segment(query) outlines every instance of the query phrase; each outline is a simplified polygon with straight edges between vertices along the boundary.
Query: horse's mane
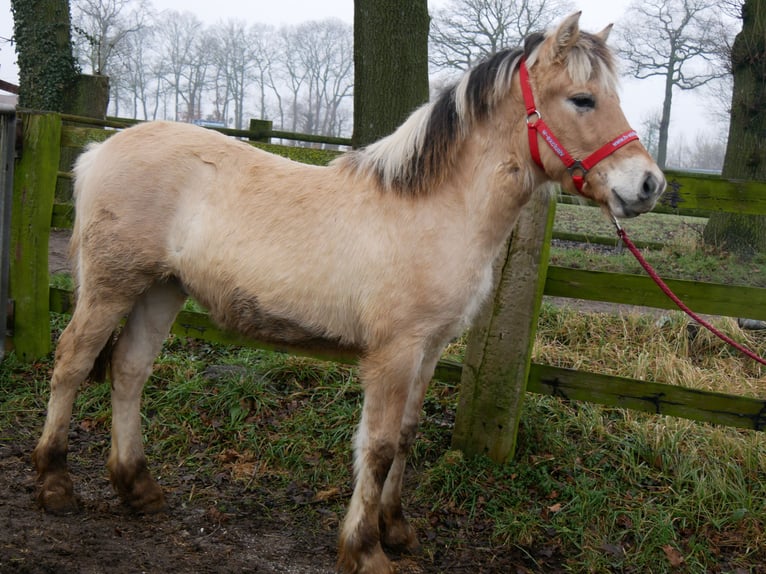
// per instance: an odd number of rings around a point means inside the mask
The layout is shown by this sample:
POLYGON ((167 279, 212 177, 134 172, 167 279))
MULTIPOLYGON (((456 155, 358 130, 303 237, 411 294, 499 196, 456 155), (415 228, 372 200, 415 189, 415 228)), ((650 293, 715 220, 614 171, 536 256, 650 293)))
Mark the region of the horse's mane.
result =
MULTIPOLYGON (((335 162, 343 168, 369 174, 377 179, 382 189, 404 196, 426 196, 451 170, 462 142, 472 126, 486 118, 494 107, 510 92, 512 77, 524 55, 530 68, 536 60, 538 49, 546 36, 541 33, 534 33, 525 39, 523 47, 502 50, 490 56, 464 74, 460 80, 444 89, 435 99, 419 108, 392 134, 364 148, 347 153, 335 162)), ((580 32, 580 38, 568 53, 567 69, 574 82, 583 82, 592 77, 600 79, 609 89, 616 90, 617 76, 612 55, 602 40, 591 34, 580 32)))

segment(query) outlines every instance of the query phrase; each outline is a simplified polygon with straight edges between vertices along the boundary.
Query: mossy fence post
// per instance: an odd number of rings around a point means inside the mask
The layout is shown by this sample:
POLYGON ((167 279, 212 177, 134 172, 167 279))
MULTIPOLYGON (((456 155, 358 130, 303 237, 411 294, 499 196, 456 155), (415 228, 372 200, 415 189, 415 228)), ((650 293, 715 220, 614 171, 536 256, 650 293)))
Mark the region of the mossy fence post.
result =
POLYGON ((505 462, 514 455, 517 433, 530 367, 538 317, 544 289, 556 201, 547 193, 537 192, 523 210, 509 241, 507 252, 499 257, 495 265, 495 291, 477 318, 470 332, 462 370, 459 402, 451 446, 464 452, 467 456, 486 455, 497 462, 505 462))
POLYGON ((9 295, 14 305, 13 344, 17 357, 25 361, 31 361, 45 356, 50 350, 51 334, 49 308, 49 288, 48 255, 51 218, 58 172, 62 123, 58 113, 21 113, 23 139, 14 172, 13 200, 11 213, 10 268, 9 295))
POLYGON ((258 135, 251 138, 254 141, 265 143, 270 143, 270 135, 273 129, 273 123, 271 120, 259 119, 250 119, 249 130, 252 132, 257 132, 258 135))

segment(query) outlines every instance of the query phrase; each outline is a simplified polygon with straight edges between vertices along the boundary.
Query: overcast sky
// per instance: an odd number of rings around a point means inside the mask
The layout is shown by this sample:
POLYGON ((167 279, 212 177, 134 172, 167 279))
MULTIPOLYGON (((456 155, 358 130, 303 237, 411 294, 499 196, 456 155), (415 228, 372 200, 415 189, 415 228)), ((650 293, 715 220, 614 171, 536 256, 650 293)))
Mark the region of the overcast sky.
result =
MULTIPOLYGON (((158 11, 169 9, 194 13, 204 22, 210 24, 231 19, 265 23, 277 26, 333 17, 353 23, 353 0, 149 0, 158 11)), ((711 104, 694 94, 675 91, 674 96, 671 126, 671 141, 683 132, 689 142, 701 132, 722 131, 724 126, 717 125, 706 115, 706 109, 711 104)), ((657 80, 636 81, 624 78, 622 82, 621 96, 625 112, 631 124, 640 131, 643 121, 652 114, 659 113, 662 103, 662 83, 657 80)), ((610 22, 619 27, 628 23, 622 19, 631 0, 575 0, 575 4, 584 12, 580 21, 583 28, 590 31, 599 31, 610 22)), ((17 84, 18 78, 13 48, 6 43, 0 43, 0 78, 17 84)), ((12 18, 10 10, 10 0, 0 0, 0 38, 9 38, 12 34, 12 18)), ((429 9, 444 6, 446 0, 429 0, 429 9)))

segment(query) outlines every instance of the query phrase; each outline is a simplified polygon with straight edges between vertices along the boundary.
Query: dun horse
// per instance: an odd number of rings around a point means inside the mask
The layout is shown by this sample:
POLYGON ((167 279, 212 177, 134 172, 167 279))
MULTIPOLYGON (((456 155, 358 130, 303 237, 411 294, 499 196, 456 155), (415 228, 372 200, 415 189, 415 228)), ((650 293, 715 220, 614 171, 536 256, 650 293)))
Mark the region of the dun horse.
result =
POLYGON ((139 405, 143 386, 172 323, 188 295, 201 302, 220 325, 253 337, 294 344, 320 341, 358 351, 365 402, 354 444, 354 490, 340 534, 338 568, 342 572, 384 573, 394 570, 383 549, 413 550, 418 538, 402 512, 400 493, 406 457, 415 434, 424 393, 444 346, 467 327, 492 287, 492 263, 531 194, 551 180, 600 203, 614 217, 630 217, 650 210, 665 186, 664 176, 630 130, 619 105, 613 59, 605 44, 610 28, 593 35, 579 30, 579 12, 548 33, 531 35, 522 49, 501 51, 466 73, 458 83, 418 110, 395 133, 368 147, 347 153, 327 167, 304 166, 257 150, 248 145, 193 126, 159 122, 129 128, 83 154, 76 164, 76 219, 71 242, 77 289, 77 307, 58 344, 46 422, 33 456, 40 483, 39 500, 48 511, 65 512, 77 507, 66 463, 68 429, 74 397, 123 318, 128 317, 110 352, 113 414, 109 474, 118 495, 137 512, 153 512, 166 506, 162 491, 150 474, 142 446, 139 405))

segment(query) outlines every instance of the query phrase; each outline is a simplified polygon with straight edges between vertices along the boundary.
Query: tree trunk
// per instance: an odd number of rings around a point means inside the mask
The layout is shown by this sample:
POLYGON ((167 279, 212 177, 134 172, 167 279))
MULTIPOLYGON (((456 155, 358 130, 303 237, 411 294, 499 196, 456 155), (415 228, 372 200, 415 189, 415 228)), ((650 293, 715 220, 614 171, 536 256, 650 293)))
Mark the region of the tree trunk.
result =
MULTIPOLYGON (((723 177, 766 181, 766 0, 747 0, 743 7, 743 29, 736 37, 732 50, 733 90, 731 118, 727 148, 723 170, 723 177)), ((704 242, 748 258, 757 253, 766 253, 766 216, 751 216, 727 213, 714 213, 709 219, 704 232, 704 242)))
POLYGON ((675 70, 675 64, 671 61, 669 64, 669 72, 665 79, 665 92, 659 128, 657 155, 657 163, 662 170, 666 167, 668 139, 669 135, 670 118, 672 105, 673 85, 673 74, 675 70))
POLYGON ((20 88, 19 99, 19 106, 41 110, 62 111, 64 107, 67 93, 77 78, 78 70, 73 56, 70 27, 71 21, 68 0, 10 0, 14 19, 14 34, 18 59, 20 88))
POLYGON ((426 0, 355 0, 354 29, 354 57, 355 73, 353 146, 358 147, 366 145, 394 131, 415 108, 428 100, 428 38, 429 18, 426 0))

